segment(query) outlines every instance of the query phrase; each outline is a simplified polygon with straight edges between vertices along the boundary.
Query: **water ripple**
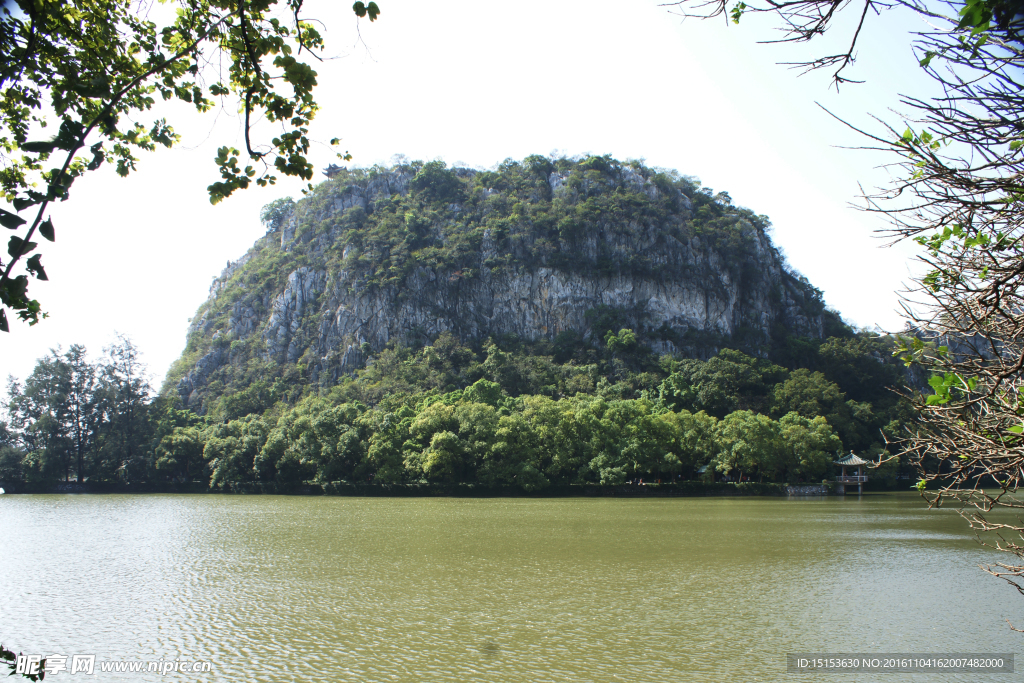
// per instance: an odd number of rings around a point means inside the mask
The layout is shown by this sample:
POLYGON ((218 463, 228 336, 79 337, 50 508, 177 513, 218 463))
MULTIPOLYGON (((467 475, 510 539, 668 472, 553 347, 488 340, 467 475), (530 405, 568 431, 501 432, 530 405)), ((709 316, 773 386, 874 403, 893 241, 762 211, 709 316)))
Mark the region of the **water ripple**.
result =
MULTIPOLYGON (((994 556, 979 546, 956 515, 924 510, 916 496, 867 497, 858 500, 710 499, 645 500, 389 499, 199 496, 0 496, 0 526, 6 533, 0 568, 2 642, 27 651, 97 654, 99 659, 184 659, 213 661, 212 681, 631 681, 776 680, 784 676, 786 651, 1013 651, 1016 642, 1002 620, 1016 615, 1012 594, 974 567, 994 556)), ((108 680, 156 681, 168 679, 155 674, 111 674, 108 680)), ((939 680, 920 673, 914 681, 939 680)))

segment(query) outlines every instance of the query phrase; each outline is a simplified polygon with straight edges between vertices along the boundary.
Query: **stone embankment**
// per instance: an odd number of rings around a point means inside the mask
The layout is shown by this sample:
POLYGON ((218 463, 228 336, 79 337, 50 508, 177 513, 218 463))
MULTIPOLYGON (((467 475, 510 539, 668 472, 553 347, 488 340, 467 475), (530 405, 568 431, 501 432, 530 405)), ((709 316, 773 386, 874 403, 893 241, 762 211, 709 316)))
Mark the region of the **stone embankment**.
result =
POLYGON ((789 496, 814 496, 829 495, 835 493, 826 484, 816 484, 814 485, 790 485, 785 487, 785 493, 789 496))

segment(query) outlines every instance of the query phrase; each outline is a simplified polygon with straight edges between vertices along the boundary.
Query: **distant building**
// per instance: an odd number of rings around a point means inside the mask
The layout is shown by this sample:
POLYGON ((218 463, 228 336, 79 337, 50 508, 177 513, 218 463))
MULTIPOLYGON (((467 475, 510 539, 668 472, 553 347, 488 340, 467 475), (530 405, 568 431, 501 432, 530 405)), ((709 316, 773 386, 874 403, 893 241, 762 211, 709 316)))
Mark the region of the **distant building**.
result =
POLYGON ((842 468, 842 475, 836 477, 838 492, 845 494, 845 488, 847 484, 857 484, 858 488, 858 494, 863 493, 863 484, 868 480, 867 476, 862 473, 862 467, 870 463, 855 455, 851 450, 850 453, 833 462, 842 468), (856 475, 847 475, 847 467, 856 467, 856 475))
POLYGON ((332 179, 338 175, 344 168, 332 163, 323 171, 323 175, 327 176, 330 179, 332 179))

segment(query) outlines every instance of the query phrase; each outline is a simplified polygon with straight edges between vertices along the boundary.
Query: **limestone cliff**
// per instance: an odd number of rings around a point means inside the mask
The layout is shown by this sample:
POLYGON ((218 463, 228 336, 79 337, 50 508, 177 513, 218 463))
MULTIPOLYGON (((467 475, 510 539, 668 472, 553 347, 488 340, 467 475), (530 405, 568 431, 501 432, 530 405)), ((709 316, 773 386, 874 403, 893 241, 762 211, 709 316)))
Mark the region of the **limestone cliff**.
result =
POLYGON ((726 343, 764 354, 779 334, 821 338, 824 307, 817 289, 789 271, 767 235, 767 218, 734 206, 726 193, 715 194, 674 173, 597 156, 577 161, 531 157, 521 162, 506 161, 495 172, 448 168, 438 162, 343 172, 294 205, 280 202, 268 222, 268 234, 217 278, 189 328, 187 349, 167 380, 191 408, 255 378, 298 372, 303 381, 327 387, 362 366, 370 355, 390 344, 423 345, 445 330, 468 342, 513 335, 525 340, 552 339, 561 332, 576 331, 589 343, 601 343, 592 332, 596 318, 610 312, 657 352, 706 357, 726 343))

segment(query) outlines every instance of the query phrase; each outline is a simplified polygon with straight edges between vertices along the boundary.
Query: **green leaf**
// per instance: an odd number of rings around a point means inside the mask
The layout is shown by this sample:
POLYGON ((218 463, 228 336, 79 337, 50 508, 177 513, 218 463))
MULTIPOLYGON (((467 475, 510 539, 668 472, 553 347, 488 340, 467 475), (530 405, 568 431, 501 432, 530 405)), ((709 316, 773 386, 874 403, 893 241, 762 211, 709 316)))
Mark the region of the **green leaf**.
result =
POLYGON ((38 301, 34 300, 28 300, 25 305, 23 310, 18 310, 18 317, 22 320, 28 322, 31 327, 39 323, 40 317, 47 318, 49 314, 41 312, 41 308, 38 301))
POLYGON ((946 376, 935 374, 928 379, 928 384, 937 392, 948 391, 949 384, 946 380, 946 376))
POLYGON ((28 253, 32 251, 38 244, 34 242, 26 242, 21 237, 13 236, 9 238, 8 252, 11 257, 16 258, 28 253))
POLYGON ((5 332, 10 332, 9 327, 7 319, 4 310, 0 309, 0 331, 5 332))
POLYGON ((39 233, 46 239, 51 242, 55 241, 54 229, 50 218, 47 218, 39 227, 39 233))
POLYGON ((99 142, 91 146, 90 149, 93 155, 93 159, 88 164, 86 168, 91 171, 99 168, 105 158, 103 150, 103 143, 99 142))
POLYGON ((1024 426, 1020 425, 1016 425, 1008 428, 1007 431, 1016 434, 1020 434, 1024 433, 1024 426))
POLYGON ((984 0, 967 0, 959 13, 962 18, 957 27, 958 30, 977 27, 983 23, 987 23, 986 15, 990 13, 984 0))
POLYGON ((0 224, 9 229, 16 229, 20 226, 26 223, 26 220, 15 214, 0 209, 0 224))
POLYGON ((36 141, 23 143, 20 147, 22 151, 26 152, 44 154, 51 152, 56 145, 56 141, 36 141))
POLYGON ((747 7, 745 3, 739 1, 733 8, 730 12, 731 21, 735 24, 739 24, 741 18, 744 12, 747 7))
POLYGON ((24 308, 27 304, 27 296, 28 278, 22 274, 17 277, 10 280, 0 285, 0 303, 11 308, 24 308))
POLYGON ((41 254, 37 254, 28 259, 26 266, 28 271, 34 273, 37 279, 44 281, 48 280, 45 270, 40 262, 41 254))
POLYGON ((930 406, 947 404, 951 399, 951 389, 955 386, 960 383, 960 379, 957 375, 950 373, 943 374, 933 374, 928 380, 928 384, 931 386, 935 393, 926 398, 926 405, 930 406))
POLYGON ((360 18, 368 16, 371 22, 376 20, 380 14, 380 10, 378 6, 375 2, 370 2, 369 4, 365 4, 360 0, 353 5, 353 12, 360 18))

